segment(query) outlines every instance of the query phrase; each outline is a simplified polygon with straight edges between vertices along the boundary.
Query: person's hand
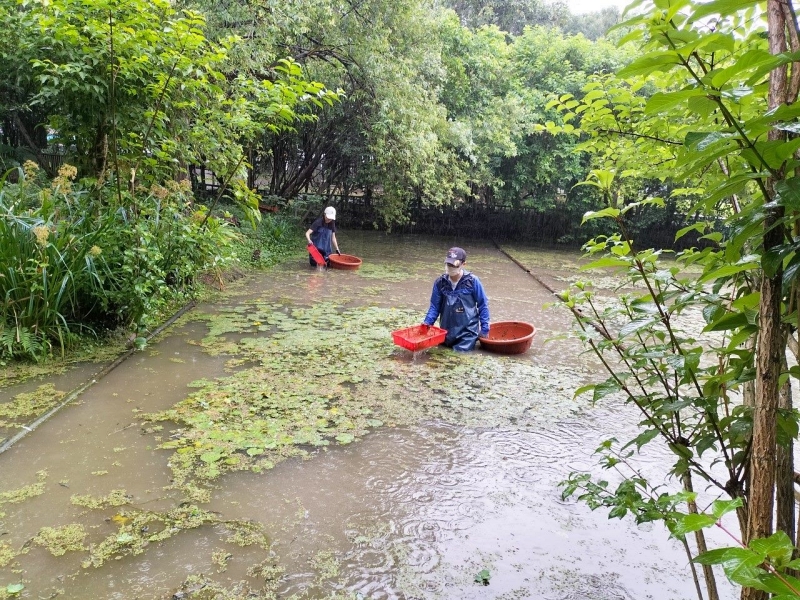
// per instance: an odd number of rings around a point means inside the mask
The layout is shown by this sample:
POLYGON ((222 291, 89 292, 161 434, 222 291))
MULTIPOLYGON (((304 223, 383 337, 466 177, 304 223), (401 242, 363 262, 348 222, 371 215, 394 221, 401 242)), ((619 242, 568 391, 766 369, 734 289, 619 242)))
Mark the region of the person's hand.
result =
POLYGON ((420 325, 420 329, 422 333, 428 333, 430 328, 431 327, 427 324, 423 323, 420 325))
POLYGON ((341 255, 341 253, 338 247, 336 250, 336 251, 338 255, 341 255))

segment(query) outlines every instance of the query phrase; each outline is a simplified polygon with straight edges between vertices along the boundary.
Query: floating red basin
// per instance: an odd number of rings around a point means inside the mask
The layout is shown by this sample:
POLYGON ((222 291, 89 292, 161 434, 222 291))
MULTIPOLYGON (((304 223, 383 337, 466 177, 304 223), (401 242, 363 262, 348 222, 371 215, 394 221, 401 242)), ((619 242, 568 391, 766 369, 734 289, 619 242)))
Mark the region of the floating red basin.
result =
POLYGON ((416 325, 414 326, 392 332, 393 342, 399 346, 414 352, 441 344, 446 339, 447 330, 434 326, 416 325))
POLYGON ((362 259, 352 255, 344 254, 330 254, 329 259, 331 268, 345 270, 356 270, 362 265, 362 259))
POLYGON ((487 337, 480 337, 481 347, 492 352, 507 354, 520 354, 526 352, 530 347, 536 332, 535 327, 529 323, 514 321, 503 321, 490 324, 490 331, 487 337))

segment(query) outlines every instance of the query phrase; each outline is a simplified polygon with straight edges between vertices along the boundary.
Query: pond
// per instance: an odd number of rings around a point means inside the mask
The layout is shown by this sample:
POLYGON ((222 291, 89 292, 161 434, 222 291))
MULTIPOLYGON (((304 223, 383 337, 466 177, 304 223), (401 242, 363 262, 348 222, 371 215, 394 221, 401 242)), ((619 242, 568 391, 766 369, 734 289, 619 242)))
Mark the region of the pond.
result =
MULTIPOLYGON (((342 250, 365 260, 359 271, 316 271, 302 257, 232 285, 222 301, 191 310, 155 342, 100 379, 65 408, 0 456, 0 598, 8 585, 24 586, 16 597, 140 599, 192 598, 375 599, 684 599, 695 595, 684 552, 661 526, 638 526, 561 498, 558 485, 572 471, 597 471, 592 453, 602 440, 632 431, 638 417, 619 403, 595 407, 572 392, 596 375, 597 365, 568 337, 572 317, 544 287, 490 243, 342 231, 339 236, 342 250), (447 248, 457 242, 469 252, 467 267, 480 277, 489 296, 492 320, 527 320, 538 328, 532 349, 523 355, 459 354, 438 347, 415 356, 391 344, 390 331, 420 322, 427 308, 432 280, 441 272, 447 248)), ((510 248, 555 286, 573 277, 579 262, 575 253, 510 248)), ((643 469, 657 472, 667 458, 656 453, 642 459, 643 469)))

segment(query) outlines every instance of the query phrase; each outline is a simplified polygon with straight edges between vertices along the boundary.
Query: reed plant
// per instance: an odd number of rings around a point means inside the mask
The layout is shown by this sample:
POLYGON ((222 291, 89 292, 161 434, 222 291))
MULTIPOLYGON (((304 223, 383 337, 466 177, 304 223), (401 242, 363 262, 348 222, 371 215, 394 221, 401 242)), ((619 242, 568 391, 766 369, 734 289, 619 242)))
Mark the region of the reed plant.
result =
POLYGON ((208 208, 195 202, 188 182, 169 181, 120 193, 111 177, 104 182, 85 180, 85 185, 76 183, 77 169, 66 164, 51 182, 30 162, 22 168, 14 169, 15 183, 7 176, 0 179, 0 358, 26 357, 38 360, 58 349, 62 354, 78 337, 103 329, 126 328, 140 335, 161 318, 166 310, 193 294, 197 274, 206 270, 222 270, 232 263, 241 238, 226 220, 210 215, 208 208))
POLYGON ((73 191, 70 178, 71 170, 67 168, 54 180, 51 188, 41 188, 31 183, 22 170, 18 169, 18 183, 10 184, 6 177, 0 180, 0 313, 0 354, 7 356, 26 356, 38 359, 52 351, 56 345, 63 352, 76 332, 86 329, 86 316, 104 303, 104 290, 100 272, 107 270, 98 241, 104 233, 104 227, 93 214, 85 193, 73 191))

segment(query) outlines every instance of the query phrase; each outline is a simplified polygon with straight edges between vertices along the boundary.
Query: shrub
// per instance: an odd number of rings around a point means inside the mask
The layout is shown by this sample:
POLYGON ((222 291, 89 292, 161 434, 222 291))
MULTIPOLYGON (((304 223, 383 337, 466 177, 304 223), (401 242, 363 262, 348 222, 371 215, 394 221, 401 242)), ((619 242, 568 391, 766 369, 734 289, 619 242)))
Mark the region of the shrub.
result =
POLYGON ((84 192, 72 190, 71 177, 75 174, 65 166, 48 190, 32 184, 20 173, 20 184, 6 184, 6 177, 0 183, 0 296, 0 356, 26 355, 37 358, 50 351, 56 341, 63 352, 74 331, 81 329, 86 316, 104 303, 104 292, 99 272, 107 271, 98 242, 104 233, 104 225, 96 219, 84 192))
POLYGON ((210 269, 220 269, 235 259, 234 246, 239 237, 225 221, 208 215, 206 207, 195 204, 187 185, 175 182, 143 189, 133 194, 112 194, 111 185, 88 181, 86 186, 74 183, 75 169, 66 164, 52 182, 40 181, 34 164, 15 170, 19 183, 9 184, 5 176, 0 183, 0 357, 24 356, 38 359, 51 352, 56 345, 63 351, 78 334, 95 333, 97 327, 126 326, 146 327, 167 305, 190 294, 197 273, 210 269))

